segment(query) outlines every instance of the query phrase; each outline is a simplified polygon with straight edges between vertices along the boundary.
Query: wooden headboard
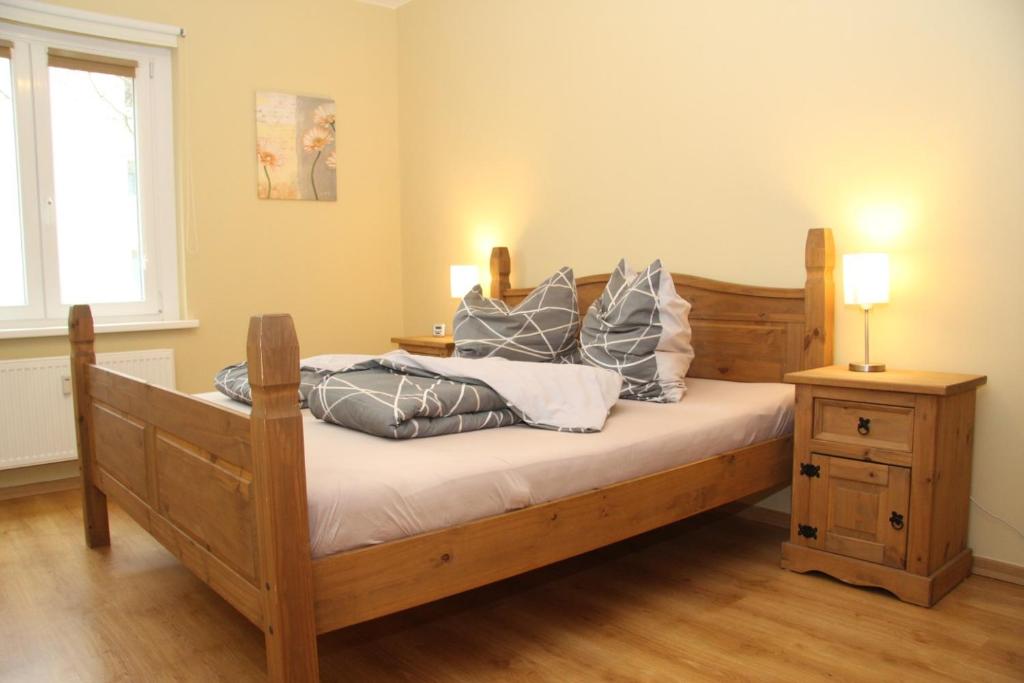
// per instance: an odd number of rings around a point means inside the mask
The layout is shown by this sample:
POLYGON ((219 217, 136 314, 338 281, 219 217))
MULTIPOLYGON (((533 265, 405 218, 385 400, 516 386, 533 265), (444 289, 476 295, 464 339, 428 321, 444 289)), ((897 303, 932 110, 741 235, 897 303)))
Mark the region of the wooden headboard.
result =
MULTIPOLYGON (((678 293, 692 305, 690 316, 695 354, 688 376, 693 377, 755 382, 780 381, 786 372, 818 367, 833 364, 834 292, 833 271, 835 260, 833 238, 829 228, 809 229, 805 246, 806 285, 802 288, 775 288, 728 283, 685 274, 671 274, 678 293)), ((494 247, 491 256, 491 297, 501 299, 510 305, 520 303, 533 288, 512 288, 510 283, 511 261, 507 247, 494 247)), ((602 292, 609 278, 609 273, 576 278, 581 316, 602 292)))

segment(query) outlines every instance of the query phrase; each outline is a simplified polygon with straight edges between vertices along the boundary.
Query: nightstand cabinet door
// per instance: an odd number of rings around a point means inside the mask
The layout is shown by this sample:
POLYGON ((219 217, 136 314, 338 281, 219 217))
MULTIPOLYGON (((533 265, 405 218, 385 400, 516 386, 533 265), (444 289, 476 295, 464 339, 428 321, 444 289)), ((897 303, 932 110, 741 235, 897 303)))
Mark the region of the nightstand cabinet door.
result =
POLYGON ((810 513, 809 527, 817 530, 816 537, 808 538, 807 545, 829 552, 899 569, 905 568, 909 519, 910 468, 902 467, 829 456, 813 453, 811 459, 813 466, 818 467, 817 476, 809 477, 810 513))

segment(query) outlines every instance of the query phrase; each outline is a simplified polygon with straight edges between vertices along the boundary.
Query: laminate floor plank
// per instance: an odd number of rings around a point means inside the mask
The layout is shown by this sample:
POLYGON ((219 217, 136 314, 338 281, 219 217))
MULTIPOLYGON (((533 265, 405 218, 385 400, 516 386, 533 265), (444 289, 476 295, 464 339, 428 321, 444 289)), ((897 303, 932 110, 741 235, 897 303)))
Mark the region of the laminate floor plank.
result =
MULTIPOLYGON (((702 681, 1024 681, 1024 587, 973 575, 931 610, 903 603, 881 590, 853 588, 824 576, 792 574, 779 568, 779 545, 786 531, 719 513, 711 513, 546 568, 429 605, 322 636, 318 641, 323 681, 414 681, 419 683, 702 681)), ((188 571, 115 506, 111 505, 112 547, 91 552, 84 546, 78 492, 65 491, 0 502, 0 682, 265 681, 263 635, 188 571)))

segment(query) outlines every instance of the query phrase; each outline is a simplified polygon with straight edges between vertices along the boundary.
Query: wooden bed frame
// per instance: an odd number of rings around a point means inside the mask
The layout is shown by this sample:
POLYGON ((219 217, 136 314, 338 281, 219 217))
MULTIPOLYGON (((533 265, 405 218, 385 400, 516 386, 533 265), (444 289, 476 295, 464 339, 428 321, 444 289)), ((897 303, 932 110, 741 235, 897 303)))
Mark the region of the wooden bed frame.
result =
MULTIPOLYGON (((262 315, 250 320, 247 350, 253 405, 249 416, 96 366, 90 307, 74 306, 68 318, 86 544, 92 548, 109 544, 108 495, 201 579, 265 633, 269 680, 295 683, 318 680, 317 635, 428 602, 574 556, 788 482, 792 455, 791 438, 769 440, 660 473, 539 505, 408 538, 313 559, 310 550, 302 421, 296 399, 300 351, 290 315, 262 315)), ((689 376, 745 381, 780 381, 785 372, 827 365, 832 362, 834 247, 828 229, 810 230, 806 244, 806 287, 791 289, 744 286, 683 275, 673 275, 678 292, 692 304, 691 320, 696 357, 689 376)), ((491 256, 492 295, 513 304, 531 290, 511 288, 509 250, 497 247, 491 256)), ((602 292, 608 274, 577 279, 581 312, 602 292)))

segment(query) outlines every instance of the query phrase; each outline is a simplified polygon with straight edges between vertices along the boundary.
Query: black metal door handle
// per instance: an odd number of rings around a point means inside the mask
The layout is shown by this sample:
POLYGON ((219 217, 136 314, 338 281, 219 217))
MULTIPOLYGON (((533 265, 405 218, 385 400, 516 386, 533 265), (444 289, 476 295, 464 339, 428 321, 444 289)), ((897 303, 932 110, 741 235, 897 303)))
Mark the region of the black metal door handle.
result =
POLYGON ((870 432, 871 418, 859 417, 858 422, 857 430, 859 434, 864 435, 868 435, 870 432))
POLYGON ((808 463, 800 463, 800 475, 805 476, 809 478, 814 477, 820 478, 820 466, 808 463))
POLYGON ((901 514, 894 511, 890 515, 889 521, 892 527, 896 530, 902 530, 904 527, 904 516, 901 514))
POLYGON ((798 524, 798 535, 808 539, 817 539, 817 527, 809 526, 811 525, 798 524))

